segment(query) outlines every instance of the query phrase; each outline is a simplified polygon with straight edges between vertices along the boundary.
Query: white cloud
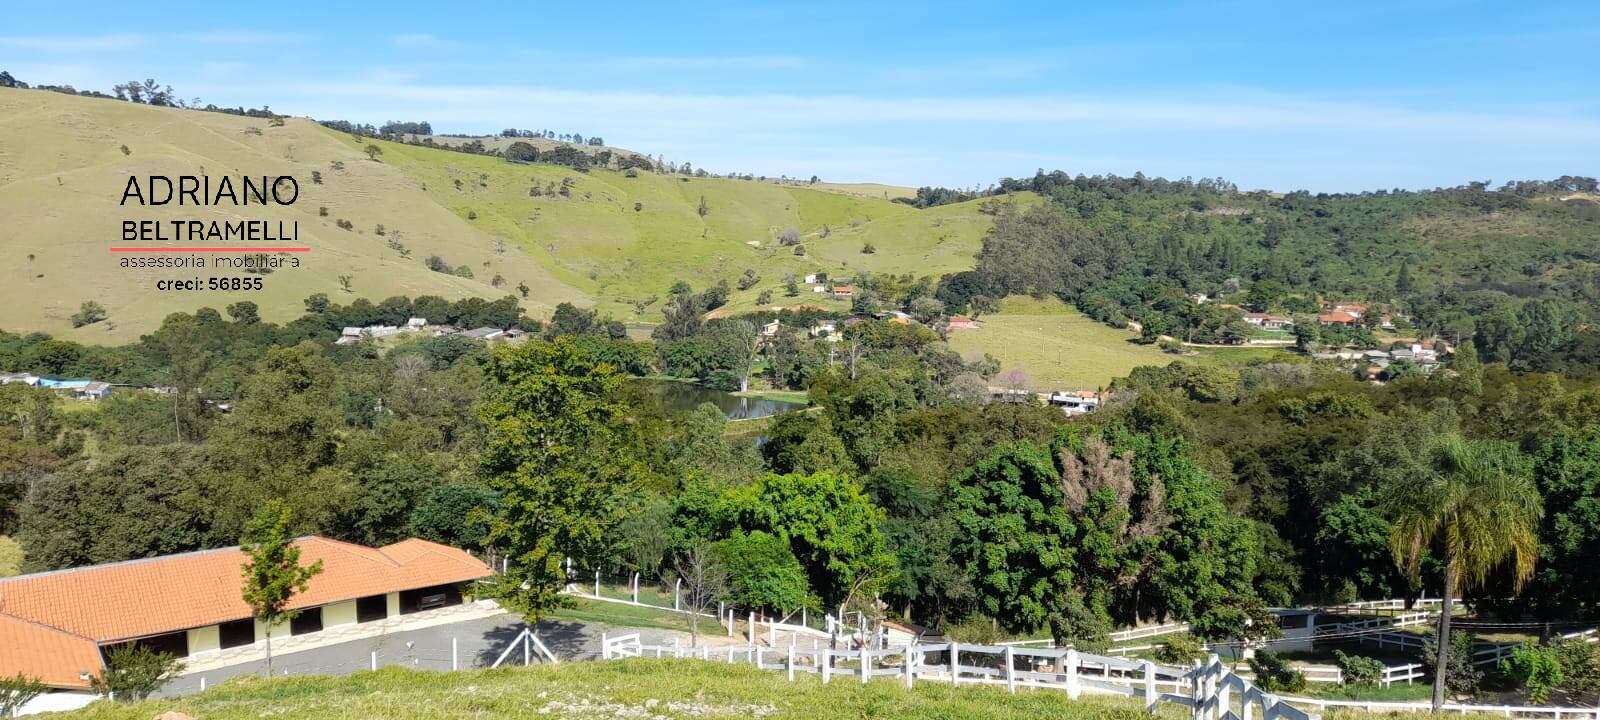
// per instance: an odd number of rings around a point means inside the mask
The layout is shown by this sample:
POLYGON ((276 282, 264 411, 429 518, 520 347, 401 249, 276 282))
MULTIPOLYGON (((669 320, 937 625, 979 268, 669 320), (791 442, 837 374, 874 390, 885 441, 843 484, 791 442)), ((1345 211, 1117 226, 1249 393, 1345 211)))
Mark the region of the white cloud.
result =
POLYGON ((179 39, 188 42, 204 44, 240 46, 276 45, 296 44, 306 40, 307 36, 301 34, 260 32, 255 31, 218 29, 204 32, 179 35, 179 39))
POLYGON ((778 55, 758 55, 753 56, 705 57, 671 56, 645 56, 610 58, 597 63, 613 70, 672 70, 749 69, 777 70, 798 69, 805 67, 807 62, 801 57, 778 55))
POLYGON ((145 36, 134 34, 110 34, 108 35, 68 37, 12 36, 0 37, 0 47, 6 47, 47 52, 78 52, 123 50, 142 45, 148 40, 145 36))
POLYGON ((416 49, 423 48, 440 48, 449 46, 453 43, 444 41, 429 33, 406 33, 392 36, 390 39, 393 44, 399 47, 416 49))

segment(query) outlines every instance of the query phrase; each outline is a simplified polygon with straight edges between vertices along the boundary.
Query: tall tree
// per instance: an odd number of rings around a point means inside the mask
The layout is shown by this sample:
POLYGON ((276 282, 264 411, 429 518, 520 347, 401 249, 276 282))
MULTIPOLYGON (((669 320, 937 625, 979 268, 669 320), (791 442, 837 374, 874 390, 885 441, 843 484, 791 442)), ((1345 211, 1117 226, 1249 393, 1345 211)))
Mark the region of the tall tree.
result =
POLYGON ((291 512, 286 503, 274 500, 268 502, 249 523, 241 540, 241 548, 248 560, 243 566, 243 599, 251 607, 253 616, 264 624, 266 636, 266 673, 271 676, 271 641, 274 625, 292 620, 299 610, 290 610, 287 606, 296 594, 305 592, 311 578, 322 572, 322 561, 318 560, 309 565, 300 565, 301 549, 294 545, 290 530, 291 512))
POLYGON ((610 556, 609 529, 616 523, 623 493, 642 472, 625 418, 627 408, 617 399, 625 377, 613 367, 598 360, 574 338, 564 337, 499 349, 491 358, 487 370, 501 389, 478 409, 490 435, 480 464, 491 489, 500 494, 501 513, 490 522, 489 542, 503 548, 510 562, 497 591, 503 602, 532 621, 564 602, 560 593, 568 581, 564 564, 568 556, 588 567, 610 556))
MULTIPOLYGON (((1510 559, 1516 589, 1532 576, 1537 555, 1541 502, 1524 458, 1511 446, 1488 441, 1468 440, 1456 434, 1438 438, 1428 449, 1427 471, 1420 477, 1396 484, 1390 489, 1393 526, 1390 543, 1396 562, 1415 578, 1429 546, 1437 543, 1443 550, 1445 564, 1441 614, 1438 625, 1436 668, 1447 668, 1451 614, 1456 593, 1463 586, 1483 583, 1494 570, 1510 559)), ((1447 672, 1435 673, 1432 703, 1435 713, 1443 706, 1447 672)))

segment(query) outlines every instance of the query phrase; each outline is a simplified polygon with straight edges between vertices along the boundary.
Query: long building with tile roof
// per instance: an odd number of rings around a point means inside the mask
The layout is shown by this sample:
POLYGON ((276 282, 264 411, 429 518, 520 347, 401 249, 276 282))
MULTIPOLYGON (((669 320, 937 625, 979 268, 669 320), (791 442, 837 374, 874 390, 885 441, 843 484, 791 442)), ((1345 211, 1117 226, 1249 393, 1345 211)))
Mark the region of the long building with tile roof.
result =
MULTIPOLYGON (((102 648, 127 642, 138 642, 185 657, 264 641, 268 633, 242 598, 242 570, 247 556, 236 546, 0 579, 0 677, 24 674, 55 688, 81 690, 103 669, 102 648)), ((321 561, 324 569, 287 606, 302 613, 290 624, 273 627, 271 636, 316 632, 331 626, 370 621, 461 602, 463 585, 492 575, 490 568, 464 551, 424 540, 410 539, 377 549, 318 537, 296 539, 303 565, 321 561)))

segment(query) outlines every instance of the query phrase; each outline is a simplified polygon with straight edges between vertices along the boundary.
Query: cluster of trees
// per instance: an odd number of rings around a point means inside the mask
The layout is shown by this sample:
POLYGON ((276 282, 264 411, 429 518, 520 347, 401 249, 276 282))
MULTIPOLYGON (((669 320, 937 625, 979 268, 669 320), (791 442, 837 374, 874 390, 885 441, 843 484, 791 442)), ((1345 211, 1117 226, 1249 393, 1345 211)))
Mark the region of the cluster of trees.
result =
MULTIPOLYGON (((1600 299, 1600 264, 1593 256, 1592 239, 1600 234, 1600 216, 1593 203, 1567 194, 1596 183, 1592 178, 1566 177, 1551 181, 1512 183, 1492 190, 1480 183, 1430 191, 1335 195, 1242 193, 1225 181, 1072 176, 1040 173, 1028 181, 1003 180, 996 193, 1030 191, 1046 195, 1050 202, 1024 207, 1001 203, 974 270, 944 277, 938 295, 951 308, 964 309, 973 297, 1002 297, 1008 294, 1053 295, 1114 326, 1135 321, 1159 334, 1200 342, 1236 342, 1246 332, 1237 313, 1195 302, 1195 294, 1259 310, 1313 318, 1323 300, 1362 300, 1410 318, 1416 332, 1444 337, 1454 344, 1471 339, 1482 357, 1532 371, 1594 372, 1600 340, 1594 331, 1600 299), (1485 221, 1490 214, 1513 215, 1538 231, 1524 231, 1485 221)), ((1331 335, 1330 342, 1368 339, 1331 335)))
POLYGON ((596 136, 585 137, 578 133, 557 133, 548 129, 536 131, 523 129, 509 128, 501 131, 500 136, 508 138, 540 138, 598 147, 606 145, 602 137, 596 136))

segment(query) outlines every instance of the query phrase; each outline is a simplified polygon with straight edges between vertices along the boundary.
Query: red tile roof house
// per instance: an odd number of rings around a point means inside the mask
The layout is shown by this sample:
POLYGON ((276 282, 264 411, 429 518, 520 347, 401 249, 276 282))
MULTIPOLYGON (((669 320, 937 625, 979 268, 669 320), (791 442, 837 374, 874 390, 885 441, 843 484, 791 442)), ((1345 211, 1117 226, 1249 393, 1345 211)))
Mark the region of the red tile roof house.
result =
POLYGON ((949 329, 975 329, 979 327, 977 322, 968 316, 959 315, 955 315, 950 317, 948 324, 949 329))
MULTIPOLYGON (((27 675, 59 691, 86 691, 103 666, 102 648, 135 641, 183 657, 204 655, 265 641, 266 631, 242 598, 242 568, 247 558, 238 547, 231 547, 26 575, 0 579, 0 677, 27 675)), ((376 549, 315 536, 296 539, 303 565, 322 560, 323 569, 287 607, 302 611, 291 624, 274 626, 272 638, 307 634, 338 626, 368 622, 460 603, 465 585, 493 574, 489 567, 464 551, 424 540, 410 539, 376 549)))
POLYGON ((1356 316, 1341 310, 1336 310, 1318 315, 1318 320, 1321 324, 1328 325, 1353 325, 1357 323, 1358 319, 1356 316))

